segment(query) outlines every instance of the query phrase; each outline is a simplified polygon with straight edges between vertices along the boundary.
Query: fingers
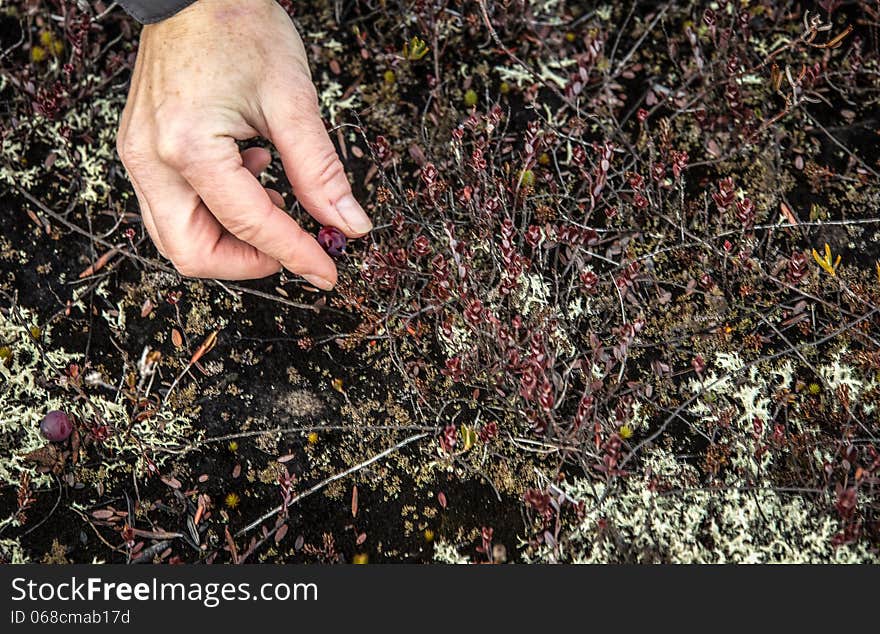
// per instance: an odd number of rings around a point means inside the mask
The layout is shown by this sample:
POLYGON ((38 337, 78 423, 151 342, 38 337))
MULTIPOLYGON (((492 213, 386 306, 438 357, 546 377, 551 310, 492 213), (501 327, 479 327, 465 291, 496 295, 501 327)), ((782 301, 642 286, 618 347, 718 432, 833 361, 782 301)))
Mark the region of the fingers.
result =
MULTIPOLYGON (((126 165, 136 185, 145 225, 162 253, 171 260, 180 273, 186 276, 233 280, 262 278, 276 273, 282 268, 278 261, 232 235, 222 227, 193 189, 176 171, 157 159, 142 163, 139 159, 129 156, 126 165)), ((268 151, 260 150, 247 153, 249 166, 257 172, 268 163, 268 151)))
MULTIPOLYGON (((143 225, 160 254, 167 257, 167 252, 163 245, 156 226, 147 200, 133 174, 128 170, 131 183, 137 199, 143 225)), ((125 107, 120 118, 120 124, 117 136, 117 151, 121 158, 127 153, 125 140, 127 136, 128 121, 130 117, 130 109, 125 107)), ((129 97, 133 99, 138 84, 137 80, 141 73, 141 63, 136 63, 133 75, 129 97)))
POLYGON ((284 208, 284 201, 283 197, 279 191, 273 189, 267 188, 266 187, 266 191, 274 205, 284 208))
MULTIPOLYGON (((271 154, 268 150, 258 147, 253 147, 245 150, 241 153, 243 165, 257 178, 271 162, 271 154)), ((276 189, 265 188, 273 204, 284 209, 284 200, 282 195, 276 189)))
POLYGON ((152 214, 147 201, 140 189, 134 178, 130 177, 131 182, 136 195, 143 225, 161 255, 167 257, 166 250, 163 245, 157 228, 153 219, 152 214))
POLYGON ((241 153, 242 164, 253 176, 258 177, 268 166, 271 162, 271 153, 263 147, 252 147, 244 150, 241 153))
POLYGON ((372 229, 371 221, 353 196, 345 171, 321 119, 312 85, 303 79, 298 79, 293 84, 292 94, 276 94, 266 101, 264 112, 268 125, 270 138, 280 152, 285 170, 299 203, 321 224, 335 226, 351 237, 360 237, 372 229))
MULTIPOLYGON (((334 263, 312 236, 303 231, 289 215, 273 203, 273 199, 249 170, 232 137, 203 135, 200 143, 182 148, 179 153, 166 153, 163 159, 177 170, 220 223, 234 236, 280 263, 287 269, 304 277, 315 286, 328 290, 336 284, 337 274, 334 263)), ((247 155, 248 164, 252 167, 266 158, 253 153, 247 155)))

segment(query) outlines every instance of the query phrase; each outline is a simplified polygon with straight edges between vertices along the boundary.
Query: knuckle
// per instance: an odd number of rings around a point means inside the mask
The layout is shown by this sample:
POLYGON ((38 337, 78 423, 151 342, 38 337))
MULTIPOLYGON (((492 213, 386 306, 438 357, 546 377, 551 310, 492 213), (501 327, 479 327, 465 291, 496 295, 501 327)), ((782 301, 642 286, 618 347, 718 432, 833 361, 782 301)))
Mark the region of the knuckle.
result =
POLYGON ((123 164, 128 168, 140 162, 143 152, 141 145, 136 137, 130 134, 120 133, 117 137, 116 146, 117 152, 123 164))
POLYGON ((302 82, 301 91, 303 100, 313 113, 320 113, 319 100, 319 95, 316 86, 309 80, 302 82))
POLYGON ((317 157, 315 164, 317 167, 316 181, 322 187, 326 187, 339 181, 346 178, 344 168, 335 150, 332 147, 321 152, 320 156, 317 157))
POLYGON ((302 262, 301 254, 303 253, 301 241, 302 237, 302 232, 297 232, 292 238, 286 241, 280 254, 279 260, 288 269, 295 273, 300 273, 302 262))
POLYGON ((307 75, 303 74, 294 77, 291 92, 293 96, 294 102, 297 108, 310 113, 319 111, 319 97, 317 89, 315 85, 307 75))
POLYGON ((293 78, 290 82, 286 91, 286 105, 280 113, 288 125, 292 123, 292 131, 304 125, 313 124, 316 118, 320 119, 321 114, 317 89, 307 78, 293 78))
POLYGON ((158 134, 156 145, 156 151, 159 158, 164 162, 171 165, 177 164, 182 156, 187 141, 176 133, 171 131, 163 130, 158 134))
POLYGON ((257 242, 264 227, 269 226, 272 214, 277 213, 273 207, 267 205, 250 213, 243 215, 235 221, 226 223, 228 230, 241 240, 250 244, 257 242))
POLYGON ((116 147, 117 153, 121 160, 124 162, 127 156, 129 156, 132 149, 129 141, 127 137, 120 131, 117 136, 116 143, 116 147))
POLYGON ((131 140, 131 136, 129 133, 130 127, 128 124, 130 117, 126 108, 120 116, 120 119, 117 131, 115 148, 120 158, 124 160, 130 148, 131 140))
POLYGON ((173 166, 181 166, 187 164, 190 160, 193 150, 197 145, 199 138, 198 126, 187 119, 171 119, 161 125, 157 133, 156 144, 156 152, 161 161, 173 166))

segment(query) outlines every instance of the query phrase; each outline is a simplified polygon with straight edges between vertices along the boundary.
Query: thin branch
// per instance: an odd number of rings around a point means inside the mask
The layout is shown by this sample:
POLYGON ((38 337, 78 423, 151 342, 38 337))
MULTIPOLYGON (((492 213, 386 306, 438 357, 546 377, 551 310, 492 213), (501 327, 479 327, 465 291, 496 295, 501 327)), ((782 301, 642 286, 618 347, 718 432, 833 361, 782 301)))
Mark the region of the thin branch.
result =
MULTIPOLYGON (((237 532, 234 536, 239 537, 249 532, 271 518, 281 513, 287 508, 322 489, 332 483, 342 479, 374 463, 410 444, 428 436, 427 432, 408 437, 408 438, 362 462, 351 467, 322 481, 303 492, 291 498, 286 505, 282 504, 258 518, 237 532)), ((277 526, 273 531, 277 530, 277 526)))

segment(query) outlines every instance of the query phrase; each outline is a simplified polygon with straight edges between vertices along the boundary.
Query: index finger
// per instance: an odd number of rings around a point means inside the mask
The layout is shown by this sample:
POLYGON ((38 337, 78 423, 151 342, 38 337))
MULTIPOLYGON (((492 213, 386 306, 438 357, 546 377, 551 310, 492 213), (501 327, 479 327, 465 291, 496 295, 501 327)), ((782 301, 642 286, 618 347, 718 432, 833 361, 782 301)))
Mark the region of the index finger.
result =
POLYGON ((274 205, 266 191, 256 178, 246 168, 234 140, 230 137, 214 136, 197 147, 190 147, 187 158, 178 165, 181 175, 189 182, 212 213, 230 233, 280 262, 287 269, 304 277, 315 286, 328 290, 336 284, 337 276, 335 264, 313 237, 302 229, 286 212, 274 205))

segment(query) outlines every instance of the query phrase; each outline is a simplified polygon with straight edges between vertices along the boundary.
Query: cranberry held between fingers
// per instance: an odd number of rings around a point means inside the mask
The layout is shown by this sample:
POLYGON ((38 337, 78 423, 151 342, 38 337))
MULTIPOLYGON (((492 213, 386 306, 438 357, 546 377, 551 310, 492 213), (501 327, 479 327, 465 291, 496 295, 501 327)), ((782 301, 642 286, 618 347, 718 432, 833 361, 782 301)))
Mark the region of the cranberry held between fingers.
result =
POLYGON ((73 423, 67 414, 62 411, 55 410, 47 413, 40 424, 40 430, 44 437, 50 441, 55 442, 62 442, 68 439, 73 431, 73 423))
POLYGON ((333 257, 339 257, 344 254, 347 240, 345 236, 340 230, 335 227, 329 226, 324 226, 319 230, 317 238, 319 244, 324 248, 327 253, 333 257))

